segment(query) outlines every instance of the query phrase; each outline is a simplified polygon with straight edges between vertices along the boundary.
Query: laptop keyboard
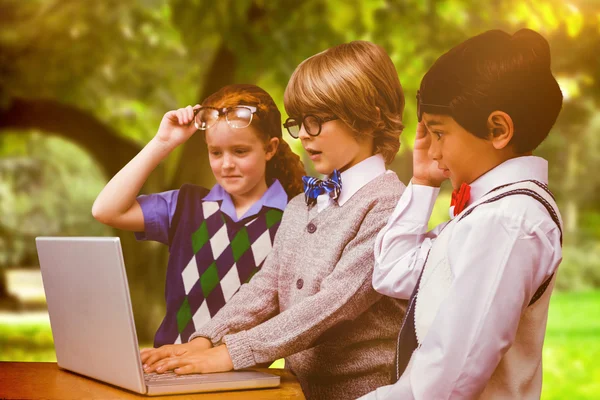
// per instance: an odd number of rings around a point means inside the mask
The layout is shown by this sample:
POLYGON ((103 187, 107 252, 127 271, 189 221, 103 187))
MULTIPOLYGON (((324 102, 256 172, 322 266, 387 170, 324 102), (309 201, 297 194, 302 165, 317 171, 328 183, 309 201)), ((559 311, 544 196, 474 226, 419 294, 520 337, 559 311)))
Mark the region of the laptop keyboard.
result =
POLYGON ((201 380, 204 376, 200 374, 195 374, 179 375, 171 371, 160 374, 156 373, 145 373, 144 378, 146 382, 159 382, 173 380, 181 381, 182 380, 201 380))

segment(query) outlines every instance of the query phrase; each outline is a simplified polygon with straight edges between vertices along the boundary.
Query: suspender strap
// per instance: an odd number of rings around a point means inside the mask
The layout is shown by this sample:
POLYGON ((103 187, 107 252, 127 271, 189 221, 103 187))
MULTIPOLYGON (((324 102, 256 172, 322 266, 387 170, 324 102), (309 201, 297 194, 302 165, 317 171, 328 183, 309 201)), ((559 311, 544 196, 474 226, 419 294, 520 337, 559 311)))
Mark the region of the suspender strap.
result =
MULTIPOLYGON (((415 304, 419 286, 424 271, 424 267, 420 274, 416 285, 411 295, 406 313, 401 326, 397 341, 395 363, 394 370, 392 374, 392 382, 396 382, 405 370, 414 351, 418 347, 418 342, 416 337, 415 320, 415 304)), ((429 251, 425 260, 425 265, 427 261, 430 251, 429 251)))
MULTIPOLYGON (((392 382, 397 382, 406 368, 414 351, 418 346, 415 327, 415 303, 421 279, 425 266, 420 275, 417 283, 410 298, 406 314, 402 323, 397 342, 394 370, 392 374, 392 382)), ((472 213, 472 211, 480 205, 490 203, 512 195, 526 195, 532 197, 544 206, 553 220, 557 225, 561 233, 560 240, 562 245, 562 222, 554 206, 542 195, 534 189, 523 187, 518 187, 513 190, 504 192, 490 198, 466 210, 457 222, 459 222, 464 218, 472 213)), ((546 192, 553 201, 554 199, 547 186, 540 182, 536 181, 522 181, 498 187, 489 192, 488 195, 494 192, 512 185, 529 182, 534 184, 546 192)), ((554 275, 553 273, 538 289, 533 296, 528 306, 532 305, 544 294, 554 275)), ((428 252, 424 267, 427 263, 427 260, 429 256, 428 252)))
MULTIPOLYGON (((550 216, 557 225, 561 233, 560 238, 561 246, 562 244, 562 225, 559 217, 555 209, 546 198, 545 198, 536 191, 531 189, 521 187, 516 189, 499 194, 465 211, 461 217, 459 222, 473 212, 480 205, 494 202, 511 195, 526 195, 533 198, 542 204, 546 209, 550 216)), ((554 275, 553 273, 547 280, 543 282, 534 294, 528 305, 529 306, 533 305, 544 293, 549 285, 554 275)), ((555 199, 547 188, 547 186, 540 182, 531 180, 533 181, 524 181, 496 188, 489 192, 490 193, 515 184, 526 182, 531 182, 538 186, 551 196, 552 199, 555 199)))

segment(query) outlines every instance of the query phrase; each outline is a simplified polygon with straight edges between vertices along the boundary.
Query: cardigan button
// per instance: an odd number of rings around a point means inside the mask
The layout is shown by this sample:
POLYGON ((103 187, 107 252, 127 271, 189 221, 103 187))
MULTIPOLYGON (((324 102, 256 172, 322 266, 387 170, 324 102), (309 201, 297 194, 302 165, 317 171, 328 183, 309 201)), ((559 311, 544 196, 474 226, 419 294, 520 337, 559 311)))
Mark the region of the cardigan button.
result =
POLYGON ((298 279, 296 283, 297 290, 298 289, 302 289, 303 285, 303 279, 298 279))
POLYGON ((311 222, 307 226, 307 231, 312 234, 312 233, 316 232, 317 228, 316 225, 311 222))

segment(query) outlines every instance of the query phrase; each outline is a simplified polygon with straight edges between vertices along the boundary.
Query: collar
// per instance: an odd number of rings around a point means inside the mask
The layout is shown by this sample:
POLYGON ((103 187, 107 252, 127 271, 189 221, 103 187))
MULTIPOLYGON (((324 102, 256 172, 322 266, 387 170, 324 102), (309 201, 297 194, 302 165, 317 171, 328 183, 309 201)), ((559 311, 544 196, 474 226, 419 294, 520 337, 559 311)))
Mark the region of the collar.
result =
POLYGON ((524 180, 536 180, 548 185, 548 161, 542 158, 533 156, 523 156, 507 160, 484 174, 471 183, 470 199, 467 205, 474 203, 490 191, 496 187, 524 180))
POLYGON ((357 192, 363 187, 374 179, 386 172, 386 168, 384 159, 379 153, 364 160, 341 173, 342 188, 339 196, 337 200, 338 205, 342 206, 357 192))
POLYGON ((273 182, 263 194, 261 198, 252 205, 242 217, 238 219, 234 204, 229 193, 225 191, 223 187, 216 183, 211 190, 203 199, 205 201, 220 201, 222 202, 220 207, 221 211, 228 215, 234 222, 258 214, 263 207, 275 208, 283 211, 287 205, 288 197, 284 189, 279 181, 276 178, 273 182))

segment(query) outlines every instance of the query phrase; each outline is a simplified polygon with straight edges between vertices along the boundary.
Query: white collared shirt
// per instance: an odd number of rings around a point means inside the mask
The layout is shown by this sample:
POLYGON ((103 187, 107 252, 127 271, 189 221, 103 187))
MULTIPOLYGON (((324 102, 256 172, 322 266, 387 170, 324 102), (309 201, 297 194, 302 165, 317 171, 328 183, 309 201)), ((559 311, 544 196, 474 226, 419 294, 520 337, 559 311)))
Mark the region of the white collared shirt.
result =
MULTIPOLYGON (((352 196, 364 186, 382 174, 386 172, 385 162, 383 158, 379 153, 364 160, 341 173, 342 188, 339 196, 337 202, 340 207, 344 205, 352 196)), ((327 193, 317 196, 317 210, 320 212, 327 208, 333 201, 327 193)))
MULTIPOLYGON (((540 285, 555 272, 562 257, 559 228, 542 205, 528 196, 509 196, 502 201, 480 206, 473 218, 467 218, 456 225, 449 243, 448 261, 455 277, 451 288, 425 338, 414 355, 409 375, 405 373, 396 384, 383 387, 367 395, 365 399, 473 398, 484 388, 502 356, 514 340, 521 314, 540 285)), ((413 291, 432 243, 447 222, 427 232, 427 225, 439 189, 410 183, 387 224, 376 238, 373 283, 375 290, 391 297, 408 299, 413 291)), ((547 161, 538 157, 528 156, 508 160, 471 183, 471 204, 498 186, 519 181, 531 179, 547 184, 547 161)))

